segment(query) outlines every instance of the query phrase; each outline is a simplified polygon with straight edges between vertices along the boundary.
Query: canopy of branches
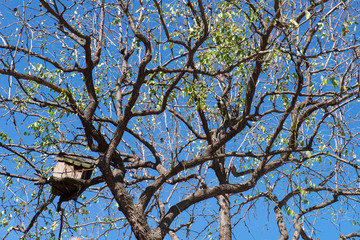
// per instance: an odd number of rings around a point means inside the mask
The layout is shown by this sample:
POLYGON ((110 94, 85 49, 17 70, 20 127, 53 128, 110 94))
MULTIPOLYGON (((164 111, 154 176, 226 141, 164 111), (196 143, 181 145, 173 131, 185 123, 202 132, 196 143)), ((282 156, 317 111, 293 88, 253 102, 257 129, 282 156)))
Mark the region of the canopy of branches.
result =
MULTIPOLYGON (((6 239, 68 239, 75 236, 87 239, 260 239, 286 239, 347 239, 360 236, 359 227, 359 118, 360 80, 359 59, 360 33, 358 29, 359 1, 353 0, 246 1, 219 0, 39 0, 5 1, 0 6, 0 226, 0 234, 6 239), (91 178, 73 178, 76 174, 52 175, 58 155, 64 158, 91 161, 91 178)), ((74 167, 80 172, 83 162, 74 167)))

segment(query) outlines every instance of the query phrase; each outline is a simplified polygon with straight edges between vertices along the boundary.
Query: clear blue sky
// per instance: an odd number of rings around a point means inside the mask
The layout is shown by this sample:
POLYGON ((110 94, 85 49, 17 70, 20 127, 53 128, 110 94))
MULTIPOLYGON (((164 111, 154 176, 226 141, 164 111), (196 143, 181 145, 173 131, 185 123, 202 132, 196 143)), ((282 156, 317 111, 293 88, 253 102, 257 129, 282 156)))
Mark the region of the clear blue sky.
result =
MULTIPOLYGON (((262 197, 256 204, 255 207, 248 210, 249 205, 245 205, 241 210, 241 214, 234 218, 234 222, 242 218, 244 213, 248 211, 246 217, 235 226, 233 231, 234 239, 255 239, 270 240, 279 238, 278 228, 275 221, 275 216, 273 212, 274 204, 264 201, 262 197)), ((318 231, 316 237, 320 239, 339 239, 338 218, 332 214, 343 210, 345 216, 341 221, 341 231, 345 234, 355 230, 352 224, 354 218, 359 219, 359 216, 352 216, 351 209, 347 209, 337 203, 330 207, 327 215, 321 215, 314 216, 310 215, 308 219, 312 222, 316 221, 316 227, 318 231)), ((24 182, 27 184, 26 188, 27 192, 16 192, 17 182, 5 194, 6 197, 17 195, 22 198, 31 198, 27 194, 31 193, 34 189, 31 183, 24 182)), ((91 220, 96 220, 96 214, 111 210, 102 208, 108 200, 99 200, 104 201, 97 204, 93 204, 89 207, 91 220)), ((10 137, 11 135, 15 142, 17 139, 17 133, 10 122, 5 118, 0 118, 0 124, 10 137)), ((4 18, 0 21, 5 22, 9 16, 5 14, 6 8, 13 9, 17 8, 20 1, 12 1, 8 0, 3 2, 0 6, 0 12, 4 13, 4 18)), ((205 205, 199 206, 199 210, 211 213, 217 209, 216 199, 205 201, 205 205)), ((201 230, 205 223, 205 219, 200 219, 193 224, 193 230, 201 230)), ((0 86, 8 90, 8 81, 6 76, 0 76, 0 86)), ((231 199, 232 204, 236 205, 244 199, 239 195, 233 195, 231 199)), ((108 235, 108 239, 122 239, 122 235, 119 236, 117 230, 108 235)), ((352 104, 353 108, 349 109, 348 114, 357 114, 357 110, 359 106, 357 102, 352 104)), ((31 118, 24 121, 17 121, 22 124, 19 127, 22 131, 26 129, 31 118)), ((284 192, 288 191, 286 182, 277 185, 277 191, 281 193, 281 188, 284 188, 284 192)), ((9 224, 13 226, 24 224, 14 217, 9 224)), ((11 171, 15 167, 14 163, 6 162, 6 167, 11 171)), ((1 176, 0 181, 1 188, 5 187, 5 177, 1 176)), ((24 136, 25 142, 34 142, 33 138, 29 136, 24 136)), ((6 228, 0 228, 0 236, 5 236, 6 232, 6 228)), ((217 229, 209 229, 209 240, 211 231, 216 238, 217 229)), ((89 199, 95 195, 92 193, 85 193, 86 198, 89 199)), ((47 164, 52 167, 55 163, 50 158, 47 164)), ((57 200, 50 207, 54 212, 56 207, 57 200)), ((291 225, 287 225, 290 236, 293 231, 291 225)), ((326 159, 323 164, 316 165, 319 169, 326 164, 326 159)), ((358 130, 359 124, 353 124, 354 129, 358 130)), ((233 214, 240 209, 236 207, 232 211, 233 214)), ((82 219, 79 213, 79 222, 81 225, 82 219)), ((360 157, 360 152, 356 149, 356 154, 360 157)), ((182 239, 187 239, 185 235, 178 238, 182 239)), ((37 1, 34 1, 34 7, 38 5, 37 1)), ((74 207, 68 207, 67 210, 72 210, 74 207)), ((4 152, 0 147, 0 155, 4 152)), ((291 220, 292 217, 284 215, 291 220)), ((79 203, 85 200, 79 199, 79 203)), ((171 239, 168 235, 165 239, 171 239)), ((243 194, 254 194, 251 192, 243 194)), ((121 214, 116 213, 119 218, 121 214)), ((0 90, 3 96, 4 91, 0 90)), ((16 239, 9 236, 9 239, 16 239)), ((4 113, 0 111, 0 116, 4 113)), ((270 178, 270 182, 275 181, 270 178)), ((25 222, 26 227, 29 222, 25 222)), ((1 212, 6 209, 0 209, 1 212)), ((33 213, 28 214, 31 217, 33 213)), ((2 161, 1 165, 5 165, 2 161)), ((355 229, 359 227, 358 224, 355 229)), ((99 239, 106 239, 104 237, 99 239)), ((311 203, 307 207, 311 206, 311 203)))

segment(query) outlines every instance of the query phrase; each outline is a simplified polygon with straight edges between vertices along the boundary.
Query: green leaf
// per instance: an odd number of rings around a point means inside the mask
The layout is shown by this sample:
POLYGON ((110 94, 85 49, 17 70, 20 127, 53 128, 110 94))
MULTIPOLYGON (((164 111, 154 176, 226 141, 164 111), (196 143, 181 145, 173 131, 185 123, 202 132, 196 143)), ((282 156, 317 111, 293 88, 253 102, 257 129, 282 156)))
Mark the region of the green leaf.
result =
POLYGON ((296 29, 297 27, 298 29, 299 25, 296 21, 295 19, 291 19, 290 22, 290 24, 291 22, 296 29))
POLYGON ((336 78, 334 76, 330 76, 329 79, 333 86, 337 88, 338 86, 338 81, 334 79, 336 78))

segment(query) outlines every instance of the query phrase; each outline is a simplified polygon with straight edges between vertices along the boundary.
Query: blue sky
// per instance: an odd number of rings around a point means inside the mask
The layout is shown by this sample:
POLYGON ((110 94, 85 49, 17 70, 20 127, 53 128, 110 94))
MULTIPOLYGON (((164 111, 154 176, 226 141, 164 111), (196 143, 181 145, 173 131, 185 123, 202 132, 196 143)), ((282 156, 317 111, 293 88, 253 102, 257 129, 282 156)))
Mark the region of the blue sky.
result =
MULTIPOLYGON (((238 204, 244 200, 238 193, 231 197, 231 203, 235 206, 232 210, 232 215, 239 211, 241 213, 233 219, 234 223, 246 213, 247 215, 235 226, 233 231, 234 239, 277 239, 279 235, 275 220, 275 216, 273 212, 274 204, 267 201, 261 198, 255 203, 254 207, 249 209, 249 205, 245 205, 239 210, 238 204)), ((316 237, 320 239, 339 239, 339 230, 336 228, 339 223, 339 218, 335 215, 342 211, 343 218, 341 220, 341 231, 345 234, 358 229, 359 225, 353 226, 353 220, 356 219, 359 223, 359 216, 353 215, 351 209, 347 206, 336 203, 330 207, 327 214, 319 213, 319 215, 308 215, 309 223, 316 222, 316 227, 318 231, 316 237)), ((85 220, 80 213, 85 209, 79 207, 81 204, 72 202, 64 204, 68 212, 76 210, 81 212, 75 213, 79 219, 69 217, 69 221, 73 224, 77 221, 81 224, 85 221, 94 221, 99 220, 97 216, 106 212, 105 217, 110 217, 119 218, 123 216, 114 209, 108 207, 114 205, 111 195, 102 189, 101 193, 105 196, 97 203, 89 203, 89 208, 90 214, 85 216, 85 220)), ((8 206, 15 202, 28 202, 31 198, 31 193, 36 194, 38 189, 33 186, 31 182, 21 181, 14 180, 14 184, 10 187, 5 187, 6 181, 5 177, 0 177, 0 183, 1 187, 6 189, 5 196, 12 199, 13 202, 9 202, 8 206), (20 198, 16 200, 15 196, 20 198)), ((275 180, 277 176, 283 177, 283 180, 276 184, 276 191, 279 198, 284 197, 285 193, 289 190, 288 181, 286 174, 275 172, 273 177, 269 175, 268 178, 271 184, 275 184, 275 180)), ((205 215, 214 213, 217 209, 216 199, 211 199, 203 202, 196 206, 189 208, 189 212, 199 213, 203 211, 205 215)), ((14 1, 6 1, 0 7, 0 12, 2 12, 4 17, 1 21, 1 24, 11 20, 12 18, 8 10, 14 11, 16 7, 19 12, 23 9, 17 5, 20 3, 14 1)), ((2 131, 6 132, 12 138, 14 142, 18 141, 16 129, 13 124, 7 116, 0 118, 0 126, 4 126, 2 131)), ((135 150, 139 155, 148 157, 148 159, 152 159, 151 155, 148 150, 144 150, 137 140, 129 134, 125 134, 124 139, 133 145, 135 150)), ((75 116, 66 117, 61 118, 67 121, 62 123, 60 130, 66 132, 67 128, 72 129, 82 126, 75 116)), ((202 231, 205 223, 212 220, 210 216, 198 217, 193 226, 192 237, 197 235, 195 231, 202 231)), ((10 170, 23 174, 28 174, 28 169, 24 168, 14 169, 16 165, 16 161, 3 161, 0 164, 10 170)), ((27 129, 30 124, 37 117, 19 118, 17 120, 17 125, 21 131, 29 131, 27 129)), ((322 162, 313 161, 313 170, 320 172, 330 166, 331 158, 324 158, 322 162)), ((154 120, 157 124, 156 133, 160 135, 166 132, 165 124, 165 115, 161 115, 154 120)), ((9 77, 1 75, 0 78, 1 95, 4 96, 8 94, 7 90, 9 86, 9 77)), ((357 115, 358 102, 353 102, 344 114, 347 117, 357 115)), ((13 217, 8 224, 14 226, 24 224, 25 227, 30 220, 26 217, 25 224, 21 218, 13 217)), ((82 81, 80 75, 76 75, 71 78, 71 87, 77 88, 82 86, 82 81)), ((266 186, 261 183, 266 179, 261 179, 255 190, 243 193, 245 195, 253 195, 258 191, 265 191, 266 186)), ((37 154, 44 167, 49 167, 54 166, 55 162, 51 157, 47 159, 37 154)), ((216 240, 217 232, 217 228, 210 228, 203 231, 209 233, 201 235, 210 240, 212 235, 216 240)), ((108 239, 123 239, 123 232, 120 230, 115 230, 109 234, 108 239)), ((63 151, 75 151, 78 149, 70 147, 64 143, 63 145, 53 146, 54 151, 62 150, 63 151)), ((95 196, 96 189, 90 189, 79 202, 83 203, 95 196)), ((47 227, 41 231, 50 231, 52 220, 45 217, 38 223, 47 227)), ((115 117, 115 112, 109 113, 105 102, 100 104, 101 109, 105 109, 104 112, 97 112, 98 115, 112 116, 115 117)), ((169 202, 173 204, 181 200, 186 194, 187 189, 183 189, 184 194, 180 193, 175 195, 169 202)), ((250 145, 254 141, 249 140, 243 146, 238 148, 243 151, 250 149, 257 149, 258 145, 250 145)), ((227 146, 234 149, 239 140, 246 138, 246 133, 242 133, 227 146)), ((272 122, 275 118, 271 117, 264 119, 266 128, 272 128, 276 123, 272 122)), ((355 121, 348 125, 352 127, 351 131, 357 133, 359 128, 358 121, 355 121)), ((28 14, 40 14, 38 10, 40 7, 36 0, 31 5, 35 11, 28 14)), ((209 185, 214 184, 218 184, 214 181, 215 175, 210 173, 206 176, 209 181, 209 185)), ((172 189, 172 186, 166 186, 162 197, 166 199, 172 189)), ((24 143, 34 142, 35 138, 32 136, 23 136, 24 143)), ((117 78, 116 71, 119 68, 115 68, 106 73, 109 75, 114 74, 113 78, 117 78)), ((259 93, 264 92, 266 86, 265 81, 269 80, 266 76, 261 80, 264 80, 264 88, 259 87, 259 93)), ((350 180, 356 179, 356 173, 352 168, 350 175, 350 180)), ((55 211, 57 199, 49 207, 49 211, 55 211)), ((294 181, 303 185, 304 178, 298 178, 294 177, 294 181)), ((138 196, 140 189, 133 188, 131 190, 134 196, 138 196)), ((29 208, 21 208, 29 212, 29 217, 34 215, 33 209, 29 208)), ((54 43, 53 54, 60 54, 56 48, 60 44, 54 43)), ((251 164, 252 159, 234 159, 234 161, 243 161, 251 164)), ((290 163, 281 169, 284 170, 293 171, 290 163)), ((186 239, 186 231, 182 231, 178 238, 182 239, 186 239)), ((324 128, 322 131, 325 137, 329 134, 331 130, 324 128)), ((100 67, 95 76, 100 76, 105 70, 100 67)), ((86 152, 95 157, 90 151, 82 147, 78 147, 81 151, 86 152)), ((0 228, 0 236, 6 235, 6 228, 0 228)), ((358 146, 354 146, 354 153, 360 157, 358 146)), ((5 36, 11 28, 0 31, 5 36)), ((144 122, 148 121, 153 122, 152 117, 144 118, 144 122)), ((288 230, 291 234, 293 231, 291 224, 288 224, 288 230)), ((329 81, 328 86, 323 88, 328 90, 333 88, 329 81)), ((128 126, 136 128, 136 120, 128 126)), ((27 67, 20 62, 17 66, 21 68, 27 67)), ((180 217, 188 218, 187 214, 185 211, 180 217)), ((306 208, 312 206, 312 201, 309 205, 305 204, 302 207, 306 208)), ((288 216, 285 212, 284 216, 291 221, 292 216, 288 216)), ((146 130, 142 130, 143 136, 148 136, 146 130)), ((186 158, 186 152, 183 152, 180 158, 186 158)), ((53 20, 47 20, 46 24, 53 24, 53 20)), ((15 94, 18 89, 12 88, 12 94, 15 94)), ((122 151, 126 147, 121 145, 118 150, 122 151)), ((85 231, 90 232, 91 230, 85 228, 79 234, 85 231)), ((12 239, 17 238, 11 234, 8 239, 12 239)), ((53 213, 54 218, 58 220, 59 216, 53 213)), ((311 132, 310 128, 305 128, 302 130, 311 132)), ((98 236, 96 231, 89 235, 98 236)), ((164 52, 170 56, 170 49, 164 52)), ((153 106, 155 99, 148 104, 153 106)), ((0 209, 1 210, 11 211, 15 209, 0 209)), ((105 57, 101 60, 107 59, 108 55, 104 53, 105 57)), ((176 124, 172 124, 168 127, 174 128, 176 124)), ((265 146, 265 141, 259 144, 261 146, 265 146)), ((73 64, 73 60, 69 58, 69 63, 73 64)), ((335 120, 330 119, 329 122, 333 124, 335 120)), ((357 207, 354 200, 352 207, 357 207)), ((184 124, 179 124, 180 127, 185 128, 184 124)), ((233 178, 234 182, 242 180, 233 178)), ((293 73, 295 69, 290 69, 289 72, 293 73)), ((277 100, 277 104, 282 104, 280 100, 277 100)), ((52 93, 44 91, 45 95, 52 93)), ((255 128, 257 132, 261 130, 260 128, 255 128)), ((116 47, 108 49, 114 51, 116 47)), ((4 112, 0 112, 0 116, 3 116, 4 112)), ((323 197, 321 191, 318 196, 323 197)), ((105 235, 99 239, 106 239, 105 235)), ((49 188, 45 188, 44 191, 49 191, 49 188)), ((82 15, 80 11, 76 16, 82 15)), ((128 236, 129 230, 124 235, 128 236)), ((167 234, 166 239, 171 239, 167 234)), ((209 103, 215 105, 215 101, 209 103)), ((168 131, 169 135, 174 131, 168 131)), ((79 59, 80 64, 84 63, 79 59)), ((33 21, 38 21, 39 17, 33 21)), ((358 32, 353 36, 358 36, 358 32)), ((318 81, 322 81, 319 76, 318 81)), ((14 83, 16 79, 11 79, 14 83)), ((81 133, 81 128, 77 133, 81 133)), ((170 135, 167 139, 172 139, 170 135)), ((71 231, 70 235, 75 233, 71 231)), ((289 205, 294 202, 290 201, 289 205)), ((118 221, 120 226, 121 220, 118 221)), ((201 142, 197 145, 201 146, 201 142)), ((55 230, 55 234, 59 233, 55 230)), ((0 156, 2 153, 0 149, 0 156)))

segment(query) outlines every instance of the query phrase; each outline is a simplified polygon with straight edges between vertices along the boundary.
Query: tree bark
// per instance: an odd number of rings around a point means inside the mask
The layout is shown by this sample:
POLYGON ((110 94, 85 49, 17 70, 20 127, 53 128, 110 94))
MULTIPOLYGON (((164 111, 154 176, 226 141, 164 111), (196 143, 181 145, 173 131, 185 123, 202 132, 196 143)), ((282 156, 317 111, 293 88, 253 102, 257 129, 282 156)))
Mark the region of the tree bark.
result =
MULTIPOLYGON (((219 207, 219 226, 220 230, 219 235, 219 239, 226 240, 231 240, 231 226, 230 205, 229 194, 221 194, 221 195, 216 196, 219 207)), ((213 168, 218 179, 220 184, 227 184, 228 182, 228 178, 226 173, 225 162, 225 158, 220 158, 222 159, 214 160, 213 163, 212 169, 213 168)), ((225 151, 225 146, 224 146, 219 149, 218 153, 224 153, 225 151)))
POLYGON ((220 228, 219 239, 226 240, 231 240, 231 225, 230 206, 229 196, 228 194, 218 195, 217 199, 219 207, 219 226, 220 228))
POLYGON ((149 240, 158 239, 151 235, 150 228, 143 213, 140 208, 136 206, 133 202, 131 197, 127 191, 122 181, 119 176, 121 170, 116 169, 113 173, 107 164, 103 162, 99 162, 99 167, 104 176, 105 180, 115 199, 119 206, 119 210, 123 213, 129 222, 133 233, 138 240, 149 240))

